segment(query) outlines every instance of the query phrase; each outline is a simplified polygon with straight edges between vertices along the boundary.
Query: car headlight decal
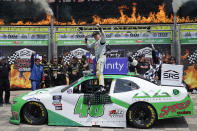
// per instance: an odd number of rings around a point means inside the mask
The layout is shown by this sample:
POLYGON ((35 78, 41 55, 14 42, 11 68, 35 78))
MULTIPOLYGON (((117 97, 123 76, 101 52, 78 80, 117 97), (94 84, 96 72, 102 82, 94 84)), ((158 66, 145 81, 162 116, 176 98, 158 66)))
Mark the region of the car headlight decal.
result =
POLYGON ((18 112, 12 112, 12 116, 15 120, 19 120, 18 112))
POLYGON ((16 104, 17 102, 18 101, 13 101, 13 104, 16 104))

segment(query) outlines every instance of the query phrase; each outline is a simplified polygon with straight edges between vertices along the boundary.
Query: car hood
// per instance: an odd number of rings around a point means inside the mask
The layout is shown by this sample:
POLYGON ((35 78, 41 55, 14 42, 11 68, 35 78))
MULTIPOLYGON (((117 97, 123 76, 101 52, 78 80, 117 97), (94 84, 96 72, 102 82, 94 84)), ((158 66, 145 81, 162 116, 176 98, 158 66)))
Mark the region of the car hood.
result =
POLYGON ((51 88, 40 89, 38 90, 27 93, 24 95, 23 94, 23 99, 25 99, 31 97, 39 96, 53 93, 57 93, 61 92, 61 88, 62 89, 68 86, 68 85, 65 86, 64 84, 63 86, 59 86, 51 88))

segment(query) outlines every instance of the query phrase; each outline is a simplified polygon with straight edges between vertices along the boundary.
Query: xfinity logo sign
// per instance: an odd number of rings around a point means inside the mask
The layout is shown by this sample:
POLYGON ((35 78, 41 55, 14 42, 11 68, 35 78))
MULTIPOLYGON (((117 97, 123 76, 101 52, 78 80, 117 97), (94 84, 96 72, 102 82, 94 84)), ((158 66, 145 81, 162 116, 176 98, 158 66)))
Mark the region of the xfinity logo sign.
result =
MULTIPOLYGON (((128 72, 128 59, 126 58, 107 58, 106 64, 104 66, 104 74, 127 74, 128 72)), ((94 74, 96 74, 96 61, 94 58, 94 74)))
POLYGON ((165 71, 164 74, 163 74, 165 79, 171 79, 178 80, 179 78, 179 73, 177 71, 171 70, 167 70, 169 71, 165 71))
POLYGON ((161 72, 162 70, 161 77, 161 85, 165 85, 178 86, 182 86, 182 81, 183 69, 183 65, 178 65, 166 64, 162 64, 162 67, 161 72))
POLYGON ((118 70, 120 73, 122 71, 124 64, 125 63, 118 63, 117 61, 114 63, 109 63, 105 64, 104 69, 108 70, 112 70, 110 69, 114 70, 118 70))

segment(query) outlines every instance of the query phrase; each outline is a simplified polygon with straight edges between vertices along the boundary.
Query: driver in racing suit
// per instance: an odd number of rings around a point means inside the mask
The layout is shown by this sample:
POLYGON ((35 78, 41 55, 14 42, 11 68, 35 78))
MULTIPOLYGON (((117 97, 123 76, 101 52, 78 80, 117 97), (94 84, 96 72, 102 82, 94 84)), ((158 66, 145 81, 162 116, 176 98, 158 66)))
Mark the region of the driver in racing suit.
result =
POLYGON ((96 41, 94 42, 96 43, 90 44, 89 45, 88 36, 85 37, 85 42, 88 48, 94 48, 96 60, 97 64, 96 71, 97 76, 99 80, 100 91, 105 91, 104 86, 105 86, 104 82, 104 78, 103 74, 104 66, 106 62, 106 37, 102 28, 99 24, 96 25, 97 27, 100 31, 101 32, 97 31, 94 31, 92 35, 96 41))

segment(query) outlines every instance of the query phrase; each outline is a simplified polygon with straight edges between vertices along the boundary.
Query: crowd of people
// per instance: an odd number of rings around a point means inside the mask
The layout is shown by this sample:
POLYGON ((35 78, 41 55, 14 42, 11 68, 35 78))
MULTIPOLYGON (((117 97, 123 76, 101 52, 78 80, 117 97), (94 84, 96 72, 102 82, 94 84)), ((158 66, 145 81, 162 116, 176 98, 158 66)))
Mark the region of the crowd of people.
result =
POLYGON ((30 78, 32 85, 32 90, 35 90, 41 88, 45 88, 63 85, 68 85, 83 76, 83 71, 88 71, 89 69, 89 65, 85 55, 80 59, 76 58, 78 57, 73 57, 70 62, 70 64, 64 62, 63 58, 62 57, 54 58, 49 62, 46 55, 43 56, 41 61, 34 53, 31 58, 31 74, 30 78))
POLYGON ((176 64, 176 60, 175 57, 166 55, 159 55, 158 49, 157 51, 153 45, 152 46, 152 59, 145 57, 145 55, 143 54, 140 55, 136 58, 135 59, 128 55, 129 64, 129 68, 128 66, 130 72, 135 72, 135 74, 140 76, 151 81, 152 82, 156 83, 161 80, 161 65, 164 64, 176 64))
MULTIPOLYGON (((69 64, 64 61, 63 57, 54 58, 49 62, 46 55, 42 55, 42 59, 33 51, 31 58, 31 74, 29 79, 31 80, 31 87, 33 91, 42 88, 46 88, 64 85, 69 85, 83 76, 85 72, 89 71, 90 73, 93 69, 88 66, 90 66, 89 59, 88 60, 84 54, 81 59, 74 57, 70 60, 69 64)), ((167 58, 166 55, 161 56, 159 52, 158 53, 152 44, 152 59, 147 59, 144 54, 141 54, 136 58, 131 55, 127 55, 129 63, 129 72, 135 72, 135 74, 139 76, 149 80, 152 82, 157 83, 161 78, 161 66, 163 63, 172 64, 176 64, 176 58, 172 57, 167 58)), ((99 81, 100 92, 105 92, 105 84, 103 74, 104 66, 106 63, 107 52, 106 41, 106 37, 104 32, 101 26, 98 23, 96 26, 99 31, 94 31, 92 35, 95 39, 95 43, 90 44, 88 40, 88 36, 85 37, 85 42, 88 48, 92 48, 96 51, 94 52, 96 63, 96 75, 99 81)), ((10 68, 8 64, 6 64, 6 59, 3 57, 1 57, 0 62, 0 107, 3 103, 3 98, 2 94, 5 89, 5 103, 9 104, 9 99, 10 95, 9 88, 9 76, 10 68)))
MULTIPOLYGON (((50 61, 48 61, 47 55, 43 55, 41 60, 35 53, 33 53, 31 59, 31 74, 29 79, 31 80, 32 90, 36 90, 42 88, 46 88, 63 85, 68 85, 82 77, 83 77, 84 73, 82 72, 88 72, 92 71, 89 61, 84 54, 81 59, 74 57, 70 60, 69 64, 64 62, 63 57, 54 58, 50 61)), ((159 80, 161 80, 161 64, 165 63, 170 64, 176 64, 176 61, 174 57, 165 57, 167 56, 159 57, 157 54, 157 49, 156 51, 154 47, 152 47, 152 59, 148 59, 144 54, 142 54, 135 58, 129 55, 127 55, 129 63, 128 66, 129 72, 135 72, 135 74, 150 80, 150 81, 155 82, 159 80)), ((7 57, 0 57, 0 106, 2 106, 3 102, 3 91, 5 91, 5 94, 4 103, 9 104, 10 91, 9 90, 9 79, 10 67, 8 63, 7 65, 6 58, 7 57)))
MULTIPOLYGON (((83 71, 89 71, 89 64, 87 58, 86 60, 86 56, 81 56, 83 57, 79 60, 76 56, 72 58, 70 64, 64 62, 62 57, 54 58, 50 61, 49 62, 46 55, 42 55, 42 60, 39 56, 38 58, 34 52, 31 57, 31 74, 29 79, 31 80, 31 88, 33 91, 42 88, 46 88, 58 86, 63 85, 68 85, 83 76, 83 71)), ((6 57, 2 56, 1 58, 0 56, 0 107, 2 107, 4 102, 6 104, 10 104, 9 100, 10 98, 10 81, 9 83, 10 77, 10 71, 11 69, 6 57), (3 93, 5 90, 5 96, 3 99, 3 93)))

